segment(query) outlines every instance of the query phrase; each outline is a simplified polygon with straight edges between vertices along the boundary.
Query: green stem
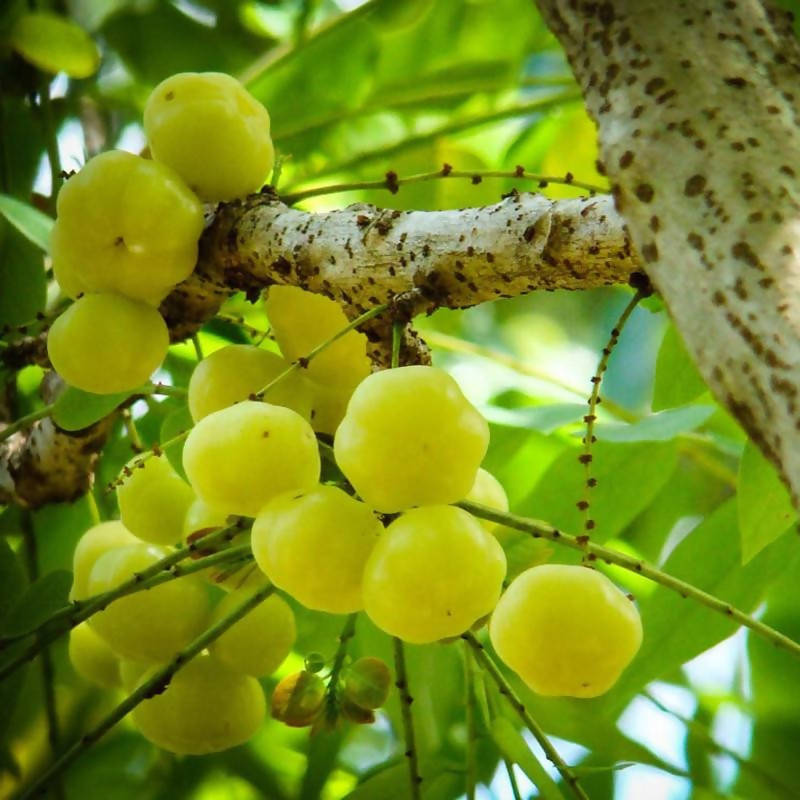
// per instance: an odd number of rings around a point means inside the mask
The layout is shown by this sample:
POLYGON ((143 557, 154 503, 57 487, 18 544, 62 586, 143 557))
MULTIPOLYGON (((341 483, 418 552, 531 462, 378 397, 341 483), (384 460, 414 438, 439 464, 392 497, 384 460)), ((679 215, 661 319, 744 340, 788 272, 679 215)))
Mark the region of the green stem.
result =
POLYGON ((197 333, 192 335, 191 339, 195 352, 196 357, 198 362, 203 360, 204 356, 201 344, 197 333))
POLYGON ((466 757, 466 794, 467 800, 475 800, 477 783, 477 756, 476 752, 477 734, 474 682, 474 665, 468 644, 465 642, 463 651, 464 661, 465 687, 466 757))
POLYGON ((637 305, 643 297, 642 291, 637 291, 626 305, 612 330, 610 338, 603 349, 602 354, 595 372, 591 379, 592 388, 588 403, 588 414, 583 418, 586 425, 582 452, 578 459, 584 468, 585 478, 582 494, 577 506, 582 513, 584 522, 584 529, 587 534, 594 529, 595 523, 590 517, 590 498, 591 490, 597 486, 597 479, 592 477, 592 446, 595 440, 594 431, 597 407, 600 401, 600 388, 603 376, 607 369, 610 357, 618 341, 620 334, 637 305))
POLYGON ((103 609, 115 600, 138 591, 219 563, 238 548, 232 548, 197 561, 196 563, 182 569, 175 567, 179 562, 214 544, 229 541, 241 531, 234 525, 197 540, 165 557, 113 589, 74 603, 57 611, 42 623, 30 631, 17 635, 0 639, 0 651, 9 644, 36 633, 36 641, 0 668, 0 682, 38 654, 40 650, 83 621, 103 609), (51 626, 56 626, 51 630, 47 630, 51 626))
POLYGON ((392 327, 392 339, 391 362, 391 368, 397 368, 400 364, 400 354, 402 343, 403 335, 406 324, 400 321, 394 321, 392 327))
POLYGON ((471 647, 480 666, 484 668, 496 684, 501 694, 505 696, 544 751, 546 756, 556 768, 566 784, 578 800, 589 800, 588 796, 578 782, 577 777, 561 757, 544 732, 527 710, 524 704, 500 671, 483 646, 472 633, 467 632, 460 637, 471 647))
POLYGON ((251 325, 245 321, 244 317, 235 315, 223 314, 216 314, 214 318, 232 324, 236 325, 244 329, 247 334, 254 338, 262 340, 270 335, 270 330, 264 331, 251 325))
POLYGON ((414 701, 409 691, 403 641, 397 637, 393 637, 394 656, 396 677, 396 686, 400 693, 400 699, 401 715, 404 731, 405 749, 404 754, 408 762, 411 800, 421 800, 422 795, 421 788, 422 778, 419 771, 418 757, 411 706, 414 701))
POLYGON ((47 152, 51 175, 51 188, 50 205, 51 211, 55 216, 56 200, 62 182, 60 157, 58 147, 58 141, 53 118, 52 107, 49 91, 49 78, 46 78, 40 92, 39 110, 41 115, 44 131, 47 152))
POLYGON ((332 725, 336 722, 338 714, 338 680, 345 662, 349 641, 354 637, 358 612, 348 615, 339 637, 339 644, 334 659, 329 678, 325 701, 325 712, 328 723, 332 725))
MULTIPOLYGON (((43 696, 47 723, 48 741, 52 757, 56 756, 60 747, 61 734, 55 695, 55 672, 51 653, 49 647, 45 647, 41 650, 40 657, 43 696)), ((24 548, 27 556, 29 579, 32 584, 39 578, 38 555, 38 549, 30 511, 25 511, 22 518, 22 525, 24 548)), ((54 794, 58 800, 63 800, 65 796, 63 783, 59 781, 54 787, 54 794)))
POLYGON ((307 367, 309 362, 326 349, 336 341, 364 323, 386 311, 390 307, 390 303, 384 303, 366 311, 353 320, 329 339, 317 346, 304 357, 298 359, 272 380, 254 396, 261 401, 268 391, 289 375, 299 369, 307 367))
POLYGON ((135 453, 140 453, 145 449, 132 415, 130 409, 127 408, 122 411, 123 422, 129 438, 131 446, 135 453))
POLYGON ((26 800, 41 795, 52 780, 59 775, 85 751, 143 701, 163 691, 177 672, 239 620, 255 608, 274 592, 274 587, 268 584, 251 595, 177 654, 168 664, 157 671, 114 709, 95 727, 79 739, 38 778, 23 794, 18 800, 26 800))
POLYGON ((588 541, 588 537, 575 537, 536 520, 498 511, 472 502, 461 501, 457 505, 477 517, 489 520, 529 534, 534 538, 542 538, 587 554, 590 561, 599 559, 609 564, 614 564, 644 577, 677 593, 685 598, 690 598, 750 630, 775 646, 800 658, 800 644, 771 627, 757 620, 723 600, 660 570, 645 561, 588 541))
POLYGON ((520 169, 512 171, 488 170, 462 171, 446 167, 440 170, 400 178, 393 174, 381 180, 351 182, 311 188, 281 197, 284 203, 290 206, 307 198, 357 190, 382 189, 395 193, 398 186, 449 178, 467 179, 478 183, 485 178, 495 178, 536 181, 541 187, 550 183, 573 186, 584 189, 592 193, 601 193, 607 190, 594 184, 576 180, 569 176, 548 176, 527 172, 520 169))
POLYGON ((0 431, 0 442, 9 438, 14 434, 28 427, 37 421, 50 415, 54 409, 55 404, 49 404, 16 420, 1 430, 0 431))

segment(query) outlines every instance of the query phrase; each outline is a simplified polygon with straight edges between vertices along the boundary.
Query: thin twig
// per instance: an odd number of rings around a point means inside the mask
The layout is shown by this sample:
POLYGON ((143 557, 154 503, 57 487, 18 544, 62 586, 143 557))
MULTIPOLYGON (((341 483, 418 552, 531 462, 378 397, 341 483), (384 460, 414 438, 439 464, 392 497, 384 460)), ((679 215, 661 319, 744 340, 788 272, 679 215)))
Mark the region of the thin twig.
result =
POLYGON ((175 551, 113 589, 62 608, 32 630, 13 636, 0 638, 0 651, 9 644, 33 634, 41 634, 34 643, 0 668, 0 682, 25 663, 37 655, 40 650, 83 621, 104 608, 114 600, 145 588, 150 588, 175 576, 199 570, 223 560, 223 554, 229 555, 235 548, 202 559, 203 566, 197 566, 200 561, 181 572, 175 565, 196 553, 201 552, 213 544, 229 541, 241 531, 237 526, 231 526, 194 541, 185 547, 175 551), (61 621, 65 624, 48 629, 61 621))
POLYGON ((382 180, 358 181, 315 187, 285 195, 281 198, 286 205, 292 205, 308 198, 358 190, 387 190, 394 194, 399 186, 447 178, 468 179, 474 184, 480 183, 486 178, 494 178, 518 180, 535 181, 541 189, 551 183, 571 186, 595 193, 606 192, 605 188, 586 182, 577 180, 569 173, 563 176, 553 176, 531 173, 520 167, 510 171, 496 170, 476 170, 472 171, 456 170, 446 163, 442 169, 401 178, 393 172, 388 173, 382 180))
POLYGON ((274 592, 274 586, 268 585, 255 592, 173 657, 169 663, 156 672, 115 708, 95 727, 79 739, 38 778, 21 796, 18 800, 28 800, 41 794, 50 782, 70 765, 86 750, 143 701, 152 697, 165 689, 174 675, 193 658, 206 648, 240 619, 256 607, 274 592))
POLYGON ((400 361, 400 354, 405 324, 401 321, 394 321, 392 327, 392 339, 391 362, 390 361, 391 368, 395 368, 399 367, 400 361))
POLYGON ((468 643, 465 642, 463 650, 465 685, 465 706, 466 740, 465 750, 466 754, 466 794, 467 800, 475 800, 477 783, 477 756, 476 752, 477 736, 476 709, 474 683, 474 668, 472 656, 468 643))
POLYGON ((461 637, 471 647, 480 666, 484 668, 495 682, 501 694, 505 696, 544 751, 546 756, 556 768, 575 796, 581 800, 589 800, 588 796, 578 782, 578 778, 562 758, 550 741, 542 729, 527 710, 524 704, 500 671, 483 646, 471 632, 463 633, 461 637))
POLYGON ((582 451, 577 460, 584 466, 585 478, 582 495, 577 505, 583 516, 585 532, 588 536, 595 526, 595 522, 590 516, 590 498, 591 490, 597 486, 597 479, 592 476, 592 447, 596 439, 594 435, 594 428, 597 406, 600 402, 600 387, 603 376, 607 369, 610 357, 618 341, 620 334, 634 310, 644 295, 641 291, 636 291, 623 310, 611 332, 610 338, 603 349, 596 371, 591 378, 592 388, 588 403, 588 414, 584 416, 583 420, 586 426, 582 451))
POLYGON ((396 686, 400 693, 401 717, 404 729, 405 749, 404 754, 408 762, 411 800, 422 800, 421 785, 423 780, 419 772, 418 755, 415 738, 413 719, 411 708, 413 699, 409 691, 404 649, 402 639, 393 636, 394 655, 396 678, 396 686))
POLYGON ((329 678, 325 701, 325 712, 327 722, 332 725, 336 722, 338 714, 338 683, 340 674, 345 662, 349 641, 354 637, 358 612, 349 615, 339 637, 339 644, 334 659, 329 678))
POLYGON ((591 542, 585 536, 577 537, 567 534, 540 521, 494 510, 476 503, 462 501, 456 504, 480 519, 486 519, 529 534, 534 538, 542 538, 587 554, 590 561, 599 559, 609 564, 614 564, 644 577, 677 593, 683 597, 692 599, 735 622, 746 627, 775 646, 800 658, 800 644, 771 627, 757 620, 723 600, 712 595, 697 587, 660 570, 645 561, 591 542))
POLYGON ((0 431, 0 442, 9 438, 14 434, 30 426, 37 421, 51 414, 56 404, 50 404, 15 420, 0 431))
POLYGON ((299 358, 293 362, 282 372, 273 379, 264 387, 253 396, 262 401, 267 392, 290 374, 302 368, 306 368, 311 361, 336 341, 366 322, 383 313, 390 307, 391 303, 383 303, 368 310, 357 317, 331 337, 314 348, 304 357, 299 358))

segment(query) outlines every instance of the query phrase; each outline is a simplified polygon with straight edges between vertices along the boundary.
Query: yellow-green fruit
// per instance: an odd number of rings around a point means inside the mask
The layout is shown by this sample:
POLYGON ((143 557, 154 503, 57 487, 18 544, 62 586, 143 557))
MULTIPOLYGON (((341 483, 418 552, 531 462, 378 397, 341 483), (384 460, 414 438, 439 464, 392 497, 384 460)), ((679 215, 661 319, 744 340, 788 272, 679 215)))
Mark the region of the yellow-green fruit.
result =
MULTIPOLYGON (((118 655, 134 660, 162 662, 167 660, 201 633, 205 627, 210 613, 210 606, 206 588, 200 580, 193 576, 187 576, 166 582, 148 590, 136 592, 114 601, 103 611, 90 617, 90 625, 118 655)), ((167 555, 167 550, 151 545, 138 544, 109 551, 96 560, 89 579, 89 589, 92 594, 110 590, 131 578, 167 555)))
POLYGON ((134 458, 128 465, 131 474, 125 475, 122 485, 116 489, 122 523, 139 539, 152 543, 165 545, 174 544, 182 538, 184 520, 187 512, 194 499, 194 493, 173 469, 166 457, 152 457, 144 461, 140 458, 134 458))
MULTIPOLYGON (((306 356, 317 346, 329 340, 350 323, 338 303, 322 295, 306 291, 298 287, 277 285, 270 287, 265 305, 272 331, 283 355, 289 360, 293 361, 306 356)), ((331 388, 350 391, 371 372, 371 365, 367 356, 366 337, 357 331, 350 331, 327 347, 309 362, 307 372, 311 379, 331 388)))
POLYGON ((581 566, 544 564, 526 570, 512 582, 497 605, 490 622, 491 641, 500 658, 534 691, 542 695, 588 698, 603 694, 613 686, 639 649, 642 639, 641 619, 635 606, 604 574, 581 566))
MULTIPOLYGON (((477 473, 472 488, 464 499, 498 511, 507 512, 509 508, 508 498, 503 487, 497 479, 485 469, 480 468, 477 473)), ((499 527, 499 523, 481 519, 480 522, 488 531, 493 532, 499 527)))
POLYGON ((51 244, 54 274, 65 293, 74 298, 80 292, 112 292, 153 305, 157 304, 175 285, 190 275, 197 261, 197 243, 203 228, 202 205, 174 171, 164 165, 121 151, 109 151, 93 158, 64 184, 58 196, 57 213, 51 244))
POLYGON ((310 425, 297 413, 284 407, 253 401, 245 401, 206 416, 190 431, 183 452, 184 468, 195 492, 211 508, 231 514, 255 516, 270 499, 284 492, 303 492, 311 489, 319 480, 320 464, 317 442, 310 425))
POLYGON ((314 381, 306 381, 312 387, 312 401, 311 424, 315 431, 333 435, 344 417, 349 400, 355 387, 342 389, 330 387, 314 381))
POLYGON ((148 662, 143 662, 125 658, 119 659, 119 670, 122 687, 128 692, 132 692, 142 676, 146 672, 152 668, 152 664, 148 662))
POLYGON ((335 456, 338 464, 365 503, 382 512, 397 512, 416 506, 452 503, 465 497, 473 485, 477 471, 487 449, 489 438, 488 424, 462 393, 454 379, 441 369, 424 366, 408 366, 371 374, 356 388, 335 437, 335 456))
MULTIPOLYGON (((210 656, 200 655, 191 660, 175 674, 164 692, 142 702, 133 712, 133 721, 145 738, 172 753, 201 755, 221 751, 243 743, 253 736, 261 725, 265 716, 266 704, 262 688, 255 678, 232 671, 210 656)), ((146 680, 150 673, 146 673, 141 680, 146 680)))
MULTIPOLYGON (((195 422, 215 411, 228 407, 257 393, 289 367, 289 363, 276 354, 251 345, 230 345, 216 351, 199 362, 190 379, 188 390, 188 403, 191 414, 195 422)), ((311 417, 312 391, 308 383, 299 372, 295 371, 282 378, 264 397, 267 402, 292 409, 307 420, 311 417)))
POLYGON ((498 600, 506 570, 505 555, 497 540, 466 512, 451 506, 429 506, 409 511, 390 524, 376 545, 365 567, 363 581, 364 609, 375 624, 388 633, 411 643, 427 643, 462 634, 477 620, 491 612, 498 600))
POLYGON ((271 700, 271 715, 290 727, 304 727, 312 724, 320 715, 325 698, 326 690, 326 685, 318 675, 310 673, 305 670, 285 677, 275 687, 271 700))
POLYGON ((274 162, 274 150, 270 134, 270 117, 265 108, 234 78, 226 74, 210 72, 206 73, 179 73, 168 78, 157 85, 147 100, 144 111, 144 127, 153 158, 172 167, 204 201, 230 200, 256 191, 266 182, 274 162))
POLYGON ((308 608, 333 613, 351 613, 363 608, 362 581, 364 566, 381 534, 383 527, 368 507, 336 487, 320 485, 305 494, 286 494, 276 498, 264 507, 255 520, 252 531, 252 547, 257 563, 272 582, 308 608))
POLYGON ((121 685, 120 667, 118 658, 105 641, 95 633, 87 623, 83 622, 70 631, 68 650, 70 660, 76 672, 87 681, 104 688, 112 689, 121 685))
MULTIPOLYGON (((232 670, 257 677, 264 677, 275 671, 290 653, 296 634, 294 614, 286 602, 278 596, 272 595, 225 632, 209 646, 209 653, 232 670)), ((236 589, 223 598, 215 609, 211 621, 211 625, 220 620, 244 601, 249 592, 236 589)))
POLYGON ((210 533, 212 529, 224 528, 228 523, 229 514, 214 509, 196 497, 186 511, 183 526, 183 539, 187 544, 199 538, 201 534, 210 533))
POLYGON ((84 599, 89 596, 89 579, 91 571, 99 557, 110 550, 139 543, 138 539, 119 521, 109 521, 98 524, 86 531, 78 541, 73 554, 73 583, 69 598, 75 601, 84 599))
POLYGON ((78 299, 57 318, 50 329, 47 340, 48 355, 54 368, 67 383, 88 392, 103 394, 132 390, 144 383, 163 360, 169 347, 169 336, 165 322, 157 310, 143 303, 116 294, 89 294, 78 299))

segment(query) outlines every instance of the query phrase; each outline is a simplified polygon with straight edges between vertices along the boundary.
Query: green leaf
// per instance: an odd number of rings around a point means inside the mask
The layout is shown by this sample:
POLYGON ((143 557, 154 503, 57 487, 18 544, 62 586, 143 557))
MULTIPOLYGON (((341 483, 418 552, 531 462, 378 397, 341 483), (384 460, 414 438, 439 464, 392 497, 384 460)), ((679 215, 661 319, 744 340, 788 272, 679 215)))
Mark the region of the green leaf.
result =
POLYGON ((706 384, 692 361, 675 326, 671 324, 667 329, 657 356, 652 407, 656 411, 667 408, 684 405, 693 401, 707 390, 706 384))
POLYGON ((72 573, 67 570, 56 570, 41 577, 24 592, 7 615, 2 626, 3 635, 16 635, 28 632, 46 620, 56 611, 68 605, 68 596, 72 581, 72 573))
POLYGON ((23 202, 16 198, 6 194, 0 194, 0 213, 27 239, 45 253, 49 252, 49 244, 51 231, 54 223, 53 219, 29 204, 23 202))
POLYGON ((713 405, 688 405, 683 407, 669 409, 648 416, 634 423, 626 425, 614 424, 597 424, 594 429, 596 437, 602 440, 620 442, 651 441, 664 441, 672 439, 681 434, 694 430, 708 420, 717 411, 713 405))
MULTIPOLYGON (((161 426, 159 440, 162 445, 171 439, 191 429, 194 423, 187 405, 183 403, 176 408, 165 417, 161 426)), ((184 479, 188 480, 183 467, 182 455, 186 437, 184 437, 163 449, 171 465, 184 479)))
POLYGON ((740 461, 737 492, 739 529, 741 540, 742 563, 746 564, 765 547, 780 536, 797 521, 797 514, 792 505, 790 495, 773 467, 754 444, 748 441, 740 461))
POLYGON ((56 401, 52 416, 57 425, 67 431, 76 431, 86 428, 109 414, 136 391, 102 395, 86 392, 72 386, 67 386, 56 401))
POLYGON ((8 324, 14 326, 28 322, 44 309, 46 300, 46 278, 42 254, 22 234, 8 224, 4 219, 0 218, 0 325, 8 324))
POLYGON ((506 408, 494 405, 484 406, 481 410, 483 414, 490 422, 509 427, 522 428, 526 430, 536 430, 546 433, 550 433, 568 424, 579 421, 586 413, 586 404, 554 403, 552 404, 521 408, 506 408))
POLYGON ((539 796, 545 800, 564 800, 564 797, 555 781, 551 778, 548 772, 532 752, 519 730, 507 719, 503 717, 496 717, 491 724, 491 736, 500 751, 506 759, 518 765, 539 790, 539 796))
POLYGON ((44 71, 53 73, 64 72, 72 78, 85 78, 95 73, 99 65, 100 57, 99 50, 87 32, 70 19, 48 12, 35 12, 22 15, 15 24, 9 38, 9 43, 25 60, 44 71))
MULTIPOLYGON (((737 505, 735 499, 729 499, 682 540, 661 568, 665 572, 724 600, 746 612, 751 612, 761 600, 766 590, 777 577, 800 558, 800 552, 794 539, 784 538, 774 542, 763 550, 745 566, 741 564, 737 523, 737 505)), ((736 624, 696 601, 659 585, 649 597, 639 599, 644 635, 641 649, 613 692, 622 701, 636 693, 647 682, 667 675, 682 664, 703 652, 734 632, 736 624)))
MULTIPOLYGON (((599 543, 617 535, 645 508, 668 481, 677 463, 677 447, 675 442, 629 443, 596 442, 593 448, 592 475, 598 483, 591 496, 591 517, 596 523, 592 536, 599 543)), ((557 457, 533 490, 515 511, 545 521, 568 532, 582 532, 583 518, 575 504, 582 498, 586 479, 584 467, 578 460, 581 451, 576 448, 569 448, 557 457)))

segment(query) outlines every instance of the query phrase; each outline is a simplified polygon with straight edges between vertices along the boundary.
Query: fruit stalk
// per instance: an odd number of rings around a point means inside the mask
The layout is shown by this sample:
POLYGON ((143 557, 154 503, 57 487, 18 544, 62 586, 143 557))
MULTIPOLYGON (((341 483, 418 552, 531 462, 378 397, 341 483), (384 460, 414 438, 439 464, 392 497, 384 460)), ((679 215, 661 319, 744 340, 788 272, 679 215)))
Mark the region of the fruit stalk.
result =
POLYGON ((339 644, 334 659, 329 678, 325 701, 325 711, 327 722, 331 724, 335 723, 338 714, 337 703, 337 686, 347 653, 349 641, 354 637, 358 612, 349 615, 339 637, 339 644))
POLYGON ((204 547, 228 540, 239 532, 237 526, 230 526, 194 542, 172 553, 113 589, 82 601, 78 601, 56 612, 34 629, 15 636, 0 638, 0 651, 10 643, 36 633, 42 633, 35 642, 0 668, 0 682, 19 667, 36 656, 40 650, 94 614, 102 610, 115 600, 138 591, 149 589, 160 584, 207 568, 222 562, 237 561, 249 555, 249 545, 229 549, 201 559, 189 566, 177 567, 178 563, 204 547), (44 634, 44 629, 63 620, 65 624, 44 634))
POLYGON ((400 693, 401 716, 404 730, 405 746, 404 754, 408 762, 410 785, 410 800, 421 800, 421 784, 423 779, 420 774, 411 707, 413 699, 409 691, 403 641, 397 637, 393 637, 396 685, 400 693))
POLYGON ((588 796, 578 782, 578 778, 558 753, 541 728, 527 710, 524 704, 502 674, 481 643, 477 640, 473 634, 468 632, 461 637, 473 650, 477 662, 491 677, 497 685, 501 694, 505 696, 544 751, 548 759, 556 768, 575 796, 580 800, 589 800, 588 796))
POLYGON ((68 767, 86 750, 143 701, 163 691, 168 685, 172 677, 185 665, 274 592, 274 586, 268 585, 255 592, 228 614, 208 629, 172 658, 170 662, 155 673, 109 713, 101 722, 75 742, 20 796, 19 800, 26 800, 43 795, 48 784, 68 767))

